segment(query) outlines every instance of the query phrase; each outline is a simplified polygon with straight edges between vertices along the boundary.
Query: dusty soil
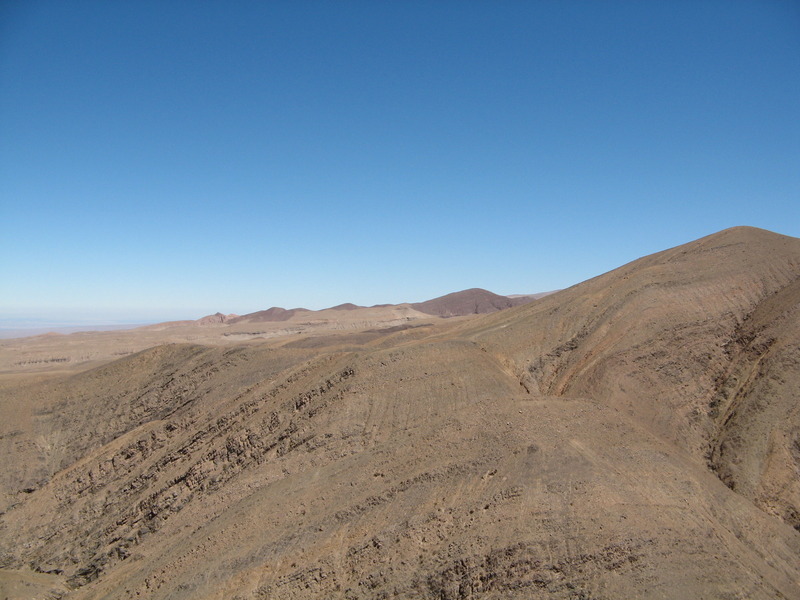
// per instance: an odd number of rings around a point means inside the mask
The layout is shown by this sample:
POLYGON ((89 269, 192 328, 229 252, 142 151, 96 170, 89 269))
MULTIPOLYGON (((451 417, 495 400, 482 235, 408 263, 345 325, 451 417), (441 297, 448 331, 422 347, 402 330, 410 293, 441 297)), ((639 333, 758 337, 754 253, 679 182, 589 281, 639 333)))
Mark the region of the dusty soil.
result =
MULTIPOLYGON (((105 340, 104 355, 35 369, 7 358, 42 352, 35 339, 6 352, 0 389, 0 486, 0 598, 439 598, 800 598, 800 282, 800 240, 750 228, 735 228, 649 257, 530 304, 473 318, 418 320, 278 335, 258 341, 151 344, 159 331, 105 340), (122 343, 131 354, 111 361, 108 352, 122 343)), ((78 349, 50 347, 50 356, 92 351, 90 342, 78 349)))

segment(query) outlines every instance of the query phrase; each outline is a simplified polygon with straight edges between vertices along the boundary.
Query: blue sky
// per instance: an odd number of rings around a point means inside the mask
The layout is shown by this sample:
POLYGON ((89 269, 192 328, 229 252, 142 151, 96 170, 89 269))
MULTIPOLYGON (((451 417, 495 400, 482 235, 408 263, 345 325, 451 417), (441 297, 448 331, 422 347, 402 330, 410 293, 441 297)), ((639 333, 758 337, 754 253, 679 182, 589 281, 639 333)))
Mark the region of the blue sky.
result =
POLYGON ((473 286, 507 294, 564 288, 644 255, 736 225, 752 225, 800 237, 800 5, 795 1, 465 2, 46 2, 27 0, 0 4, 0 317, 54 317, 82 314, 105 320, 198 317, 216 311, 244 313, 273 306, 321 308, 347 301, 363 304, 422 300, 473 286))

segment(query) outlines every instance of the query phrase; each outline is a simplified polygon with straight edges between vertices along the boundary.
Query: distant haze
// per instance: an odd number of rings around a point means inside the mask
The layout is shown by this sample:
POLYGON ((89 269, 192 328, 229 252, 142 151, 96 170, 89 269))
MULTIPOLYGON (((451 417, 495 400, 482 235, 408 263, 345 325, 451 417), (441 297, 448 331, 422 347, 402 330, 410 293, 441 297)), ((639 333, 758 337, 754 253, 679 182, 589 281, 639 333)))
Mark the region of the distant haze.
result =
MULTIPOLYGON (((124 330, 151 324, 185 320, 192 321, 205 316, 189 310, 172 313, 165 311, 155 312, 147 319, 141 311, 104 311, 93 313, 86 311, 53 311, 45 317, 33 317, 30 310, 18 309, 16 316, 0 317, 0 339, 4 339, 33 336, 48 333, 67 334, 79 332, 124 330)), ((496 309, 523 303, 528 299, 540 298, 553 292, 546 292, 534 294, 516 294, 512 296, 503 297, 484 290, 473 290, 480 293, 481 301, 470 297, 466 304, 473 308, 466 310, 462 305, 460 311, 448 305, 445 313, 452 311, 468 314, 472 312, 490 312, 496 309), (493 306, 498 300, 502 302, 493 306)), ((426 312, 424 306, 443 299, 433 299, 411 305, 426 312)), ((332 308, 359 308, 351 303, 346 303, 332 308)), ((463 297, 466 292, 452 293, 445 297, 463 297)), ((272 307, 261 312, 273 312, 280 309, 272 307)), ((430 314, 439 314, 439 310, 433 310, 430 314)), ((245 316, 237 319, 248 320, 245 316)))

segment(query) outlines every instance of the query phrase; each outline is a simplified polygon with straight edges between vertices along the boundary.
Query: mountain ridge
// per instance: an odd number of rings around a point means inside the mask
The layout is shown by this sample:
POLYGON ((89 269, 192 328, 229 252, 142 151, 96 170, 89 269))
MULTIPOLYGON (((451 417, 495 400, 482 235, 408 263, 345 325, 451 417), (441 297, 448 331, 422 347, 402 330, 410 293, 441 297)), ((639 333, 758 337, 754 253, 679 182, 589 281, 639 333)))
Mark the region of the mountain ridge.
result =
POLYGON ((243 315, 224 315, 220 312, 200 318, 195 321, 176 322, 189 324, 248 323, 289 320, 298 313, 309 313, 318 314, 330 311, 352 311, 373 308, 408 306, 422 313, 434 316, 445 317, 463 316, 477 314, 484 314, 523 304, 546 295, 541 293, 528 295, 502 296, 480 288, 470 288, 421 302, 393 304, 380 304, 369 307, 357 305, 349 302, 316 311, 302 308, 287 309, 276 307, 243 315))

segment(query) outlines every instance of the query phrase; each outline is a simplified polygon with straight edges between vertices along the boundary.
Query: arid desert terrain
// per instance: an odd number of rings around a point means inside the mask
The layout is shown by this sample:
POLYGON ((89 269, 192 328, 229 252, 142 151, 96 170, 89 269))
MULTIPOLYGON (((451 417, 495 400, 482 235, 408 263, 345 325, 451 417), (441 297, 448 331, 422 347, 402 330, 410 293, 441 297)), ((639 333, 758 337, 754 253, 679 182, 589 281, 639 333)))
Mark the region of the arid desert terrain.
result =
POLYGON ((421 303, 363 307, 342 305, 321 311, 273 308, 248 315, 222 315, 131 330, 41 336, 0 341, 0 599, 341 599, 412 598, 441 600, 531 598, 594 600, 623 598, 800 599, 800 239, 740 226, 641 259, 562 291, 541 297, 509 298, 474 289, 421 303))

